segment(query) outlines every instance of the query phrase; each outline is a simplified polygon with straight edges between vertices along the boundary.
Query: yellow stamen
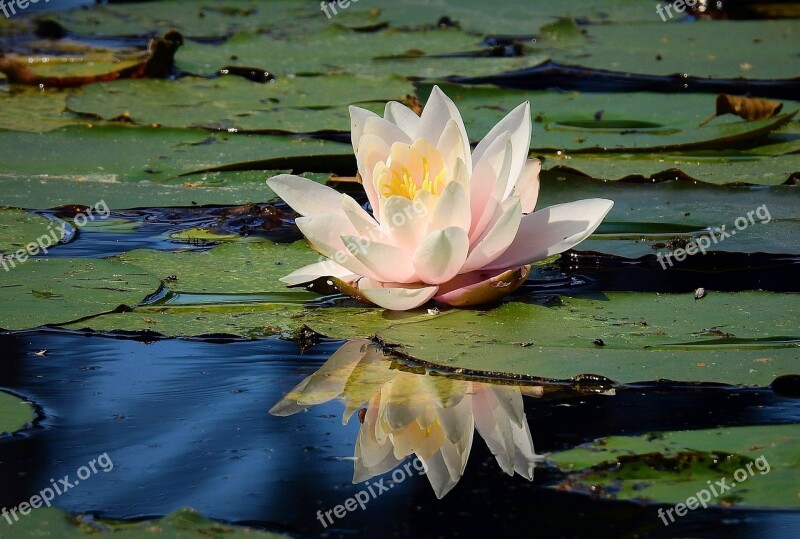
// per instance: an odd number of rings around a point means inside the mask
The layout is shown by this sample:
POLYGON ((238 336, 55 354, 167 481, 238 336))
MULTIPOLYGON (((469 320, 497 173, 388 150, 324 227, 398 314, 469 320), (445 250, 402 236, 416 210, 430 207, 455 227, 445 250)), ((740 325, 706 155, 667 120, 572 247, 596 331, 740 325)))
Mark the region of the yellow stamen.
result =
POLYGON ((422 162, 423 171, 421 180, 419 184, 415 181, 407 167, 401 167, 399 171, 392 167, 390 181, 383 185, 383 191, 382 195, 386 197, 395 196, 400 196, 412 200, 420 189, 427 191, 434 195, 439 195, 445 185, 445 170, 443 169, 437 174, 435 178, 430 178, 430 166, 427 158, 423 157, 422 162))

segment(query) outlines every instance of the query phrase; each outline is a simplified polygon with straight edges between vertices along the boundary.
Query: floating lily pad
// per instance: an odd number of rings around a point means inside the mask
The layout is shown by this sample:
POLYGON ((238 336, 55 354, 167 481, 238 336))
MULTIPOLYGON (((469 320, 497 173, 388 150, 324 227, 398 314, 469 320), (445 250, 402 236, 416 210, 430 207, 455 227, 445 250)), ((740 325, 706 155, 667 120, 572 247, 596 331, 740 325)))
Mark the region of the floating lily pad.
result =
POLYGON ((708 493, 702 495, 709 506, 800 509, 800 468, 797 461, 797 448, 800 441, 800 424, 790 424, 654 433, 641 436, 615 436, 601 439, 585 446, 552 454, 548 458, 569 473, 569 490, 597 494, 606 499, 619 499, 668 504, 684 503, 703 489, 708 493), (725 489, 718 482, 724 479, 725 489))
POLYGON ((13 433, 22 429, 27 425, 31 424, 36 418, 36 412, 32 405, 16 396, 0 391, 0 435, 13 433))
POLYGON ((125 114, 134 123, 141 125, 159 124, 166 127, 197 128, 273 132, 306 133, 321 131, 335 131, 348 132, 350 128, 348 105, 354 103, 378 102, 382 111, 384 101, 401 100, 407 95, 415 93, 412 84, 397 77, 374 78, 343 75, 321 78, 303 77, 281 77, 271 84, 258 84, 239 77, 226 77, 211 80, 188 77, 175 81, 153 80, 133 80, 91 85, 72 95, 68 101, 69 110, 110 120, 125 114))
POLYGON ((110 260, 47 258, 32 258, 18 264, 0 277, 0 301, 15 308, 0 310, 0 328, 11 330, 33 328, 46 324, 61 323, 137 304, 158 289, 160 280, 138 267, 110 260))
POLYGON ((80 516, 73 517, 56 508, 35 509, 31 514, 14 523, 14 537, 23 538, 57 537, 67 539, 77 539, 99 535, 125 539, 141 539, 159 536, 181 539, 190 539, 222 536, 232 539, 246 538, 259 539, 289 539, 286 535, 272 533, 244 527, 230 525, 207 519, 191 509, 180 509, 160 519, 140 521, 119 521, 104 519, 87 518, 80 516))
POLYGON ((800 305, 792 296, 759 292, 723 293, 713 292, 697 302, 691 294, 611 293, 598 297, 562 297, 561 305, 549 307, 514 301, 489 311, 452 311, 432 319, 391 327, 377 334, 388 342, 400 343, 402 352, 421 360, 448 367, 479 371, 503 372, 564 381, 580 374, 592 373, 622 383, 663 379, 766 386, 779 375, 797 373, 800 354, 800 335, 795 322, 800 305), (527 347, 517 346, 521 342, 533 343, 527 347))
MULTIPOLYGON (((0 208, 0 255, 10 255, 28 246, 32 243, 36 244, 41 236, 49 236, 49 244, 57 244, 64 236, 64 230, 56 221, 22 210, 10 208, 0 208)), ((46 241, 41 243, 46 246, 46 241)))

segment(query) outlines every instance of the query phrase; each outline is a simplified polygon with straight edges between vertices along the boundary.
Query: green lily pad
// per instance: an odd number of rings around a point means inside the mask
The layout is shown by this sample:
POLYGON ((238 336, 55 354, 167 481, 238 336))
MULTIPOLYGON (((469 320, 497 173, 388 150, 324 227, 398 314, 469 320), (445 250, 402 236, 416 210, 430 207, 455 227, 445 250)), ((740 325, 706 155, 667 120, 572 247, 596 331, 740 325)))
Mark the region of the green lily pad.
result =
POLYGON ((763 508, 800 509, 800 466, 797 460, 797 448, 800 441, 800 424, 756 426, 656 433, 639 436, 616 436, 600 439, 591 444, 549 455, 549 459, 562 469, 569 472, 570 491, 589 492, 607 499, 635 500, 640 502, 672 504, 683 503, 703 490, 707 505, 763 508), (724 479, 725 491, 718 482, 724 479))
POLYGON ((33 406, 29 402, 22 400, 18 397, 0 390, 0 435, 13 433, 22 429, 27 425, 31 424, 36 418, 36 412, 33 406))
POLYGON ((798 206, 800 195, 794 186, 775 186, 767 189, 744 186, 717 186, 678 181, 642 184, 597 181, 552 170, 542 173, 539 208, 583 198, 607 198, 615 201, 615 206, 596 233, 575 248, 579 251, 592 251, 632 258, 667 253, 689 241, 704 237, 711 243, 706 251, 788 254, 800 254, 800 210, 798 206), (739 218, 747 219, 747 227, 737 231, 736 223, 739 218), (724 225, 726 232, 724 237, 721 230, 724 225), (709 230, 713 230, 713 239, 709 230))
POLYGON ((21 517, 19 521, 14 523, 14 538, 36 538, 47 537, 73 539, 102 535, 122 539, 141 539, 159 536, 181 539, 197 539, 211 537, 224 537, 232 539, 246 538, 257 539, 288 539, 288 536, 249 528, 224 524, 204 517, 191 509, 180 509, 160 519, 141 521, 118 521, 106 519, 85 518, 81 516, 71 516, 56 508, 44 508, 33 510, 29 515, 21 517))
POLYGON ((138 267, 110 260, 47 258, 30 258, 4 274, 0 280, 0 301, 7 305, 14 305, 14 309, 3 309, 0 313, 0 327, 9 330, 34 328, 45 324, 62 323, 97 314, 112 311, 122 306, 136 305, 160 286, 160 280, 138 267))
MULTIPOLYGON (((0 208, 0 255, 10 256, 21 249, 25 249, 31 244, 37 244, 37 249, 28 252, 34 252, 39 250, 38 246, 39 240, 42 236, 49 236, 47 243, 54 244, 58 243, 64 236, 63 228, 55 221, 23 210, 11 208, 0 208)), ((41 245, 46 246, 46 242, 42 241, 41 245)))
POLYGON ((134 123, 141 125, 159 124, 165 127, 182 128, 198 128, 269 132, 308 133, 322 131, 350 131, 350 120, 347 108, 350 103, 379 102, 381 110, 385 101, 400 100, 415 91, 411 84, 397 77, 374 78, 340 75, 321 78, 311 77, 280 77, 271 84, 258 84, 239 77, 225 77, 212 80, 188 77, 176 81, 154 80, 133 80, 91 85, 69 96, 68 106, 71 111, 110 120, 124 114, 134 123))
POLYGON ((553 380, 565 380, 587 373, 599 375, 623 384, 658 379, 766 386, 778 376, 797 372, 800 353, 800 336, 795 322, 800 305, 792 296, 760 292, 712 293, 697 302, 691 294, 610 293, 601 297, 562 297, 560 305, 552 307, 512 301, 489 311, 458 310, 425 320, 391 327, 377 333, 384 341, 401 344, 401 351, 417 359, 450 368, 517 374, 553 380), (518 343, 533 343, 521 348, 518 343))
MULTIPOLYGON (((442 89, 457 103, 472 141, 480 140, 510 110, 526 100, 531 102, 531 113, 534 118, 531 146, 532 152, 545 153, 565 152, 569 154, 681 152, 698 149, 728 150, 734 142, 755 141, 788 124, 792 117, 792 111, 766 120, 748 122, 736 117, 722 117, 704 127, 697 126, 714 112, 714 96, 707 94, 670 95, 640 92, 620 98, 620 94, 507 90, 500 92, 490 87, 462 87, 443 84, 442 89)), ((785 110, 794 111, 800 108, 800 102, 785 102, 785 110)), ((423 84, 417 92, 421 95, 429 95, 429 87, 423 84)))

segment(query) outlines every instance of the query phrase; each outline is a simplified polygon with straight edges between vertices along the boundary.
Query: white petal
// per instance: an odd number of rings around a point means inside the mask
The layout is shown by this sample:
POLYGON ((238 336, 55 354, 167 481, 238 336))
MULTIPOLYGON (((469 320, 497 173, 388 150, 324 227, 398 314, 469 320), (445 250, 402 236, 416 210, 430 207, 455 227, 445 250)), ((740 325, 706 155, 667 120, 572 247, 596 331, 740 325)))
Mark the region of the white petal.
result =
MULTIPOLYGON (((465 135, 455 120, 449 118, 436 146, 449 170, 454 170, 456 161, 460 158, 465 165, 472 162, 468 140, 465 142, 463 138, 465 135)), ((467 171, 468 177, 471 172, 471 164, 467 171)))
POLYGON ((513 193, 520 198, 522 205, 522 210, 523 214, 528 214, 534 211, 538 197, 540 185, 539 176, 541 168, 541 162, 537 159, 532 159, 527 161, 513 193))
POLYGON ((418 281, 414 265, 405 251, 393 245, 368 240, 362 237, 343 235, 342 240, 345 245, 353 245, 352 254, 375 274, 381 282, 412 283, 418 281))
POLYGON ((438 143, 450 119, 454 120, 461 134, 461 142, 468 169, 471 169, 471 154, 468 137, 459 110, 450 98, 446 96, 438 86, 434 86, 430 96, 423 111, 420 122, 417 128, 416 138, 425 138, 432 146, 438 143))
POLYGON ((412 139, 396 125, 379 117, 375 116, 366 119, 363 135, 372 134, 377 136, 382 139, 389 147, 398 142, 406 144, 412 144, 412 139))
POLYGON ((323 214, 331 214, 345 217, 339 203, 341 193, 331 188, 314 181, 294 175, 283 174, 275 176, 267 180, 267 185, 285 202, 295 211, 303 216, 307 216, 323 214))
POLYGON ((412 139, 414 139, 417 128, 420 121, 420 117, 406 106, 396 101, 391 101, 386 104, 384 114, 384 118, 398 126, 402 130, 412 139))
POLYGON ((466 231, 458 227, 450 227, 443 230, 438 230, 431 233, 420 243, 413 255, 413 263, 420 278, 423 282, 433 284, 440 284, 448 281, 458 274, 466 259, 469 248, 469 239, 466 231))
POLYGON ((531 133, 530 104, 526 102, 517 107, 496 125, 492 129, 477 146, 473 154, 473 159, 476 167, 497 137, 501 136, 505 132, 511 132, 513 155, 510 172, 511 181, 503 195, 503 199, 509 195, 513 189, 515 181, 521 174, 529 152, 531 133))
POLYGON ((416 308, 430 300, 437 293, 438 286, 433 286, 418 288, 399 288, 401 287, 368 288, 359 286, 359 289, 367 299, 377 305, 390 310, 408 310, 416 308))
POLYGON ((306 217, 301 217, 295 220, 297 226, 314 248, 325 256, 358 275, 374 278, 376 275, 352 255, 341 239, 341 233, 353 236, 358 234, 347 218, 328 214, 306 217))
POLYGON ((351 142, 356 154, 360 146, 360 140, 363 134, 367 119, 374 117, 378 117, 378 115, 365 109, 355 106, 350 106, 349 109, 351 120, 351 142))
POLYGON ((342 193, 340 200, 340 204, 344 213, 357 232, 359 236, 377 236, 379 232, 379 224, 351 197, 342 193))
POLYGON ((280 281, 290 286, 293 286, 309 282, 321 277, 336 277, 346 281, 350 280, 357 276, 349 270, 338 264, 332 260, 325 260, 302 267, 281 278, 280 281))
POLYGON ((502 256, 489 265, 487 269, 505 268, 534 262, 562 252, 573 247, 588 237, 597 228, 613 206, 613 201, 604 199, 587 199, 553 206, 523 216, 518 234, 512 243, 502 256))
POLYGON ((502 201, 502 195, 508 182, 512 154, 510 134, 504 133, 496 138, 483 157, 474 168, 470 182, 470 201, 472 217, 470 239, 472 243, 482 234, 495 212, 497 207, 502 201))
POLYGON ((421 198, 412 201, 400 196, 392 196, 384 200, 382 212, 382 223, 384 231, 393 239, 394 244, 410 253, 412 253, 425 236, 429 220, 429 214, 427 206, 421 198))
POLYGON ((358 169, 362 179, 362 183, 371 205, 376 219, 379 219, 379 198, 375 186, 375 179, 374 175, 378 164, 382 163, 388 160, 390 153, 390 146, 381 138, 372 134, 367 134, 361 137, 361 143, 356 156, 358 169))
POLYGON ((439 197, 429 223, 428 228, 428 233, 438 230, 442 230, 451 227, 458 227, 462 229, 466 232, 470 231, 471 214, 468 195, 463 186, 457 182, 450 182, 445 188, 439 197))
POLYGON ((522 217, 521 203, 518 197, 514 196, 505 201, 487 227, 484 233, 473 246, 462 271, 467 272, 482 268, 500 257, 509 247, 518 233, 522 217))

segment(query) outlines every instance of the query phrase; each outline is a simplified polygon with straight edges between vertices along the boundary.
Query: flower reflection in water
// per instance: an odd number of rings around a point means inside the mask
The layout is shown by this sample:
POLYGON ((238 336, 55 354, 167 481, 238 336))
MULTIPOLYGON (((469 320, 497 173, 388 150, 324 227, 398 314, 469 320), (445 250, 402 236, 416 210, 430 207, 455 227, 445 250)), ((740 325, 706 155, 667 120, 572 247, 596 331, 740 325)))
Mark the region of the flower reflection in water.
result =
POLYGON ((543 459, 535 453, 522 401, 522 395, 541 395, 541 388, 463 380, 399 370, 385 356, 379 347, 368 340, 354 340, 346 343, 317 371, 302 381, 269 411, 272 415, 287 416, 336 398, 342 399, 345 404, 343 423, 347 423, 355 412, 366 405, 366 411, 358 412, 362 423, 355 446, 355 470, 353 482, 357 483, 392 470, 413 453, 423 462, 427 476, 437 496, 441 498, 457 484, 464 472, 476 429, 494 455, 501 469, 510 475, 517 473, 532 481, 535 463, 543 459))

